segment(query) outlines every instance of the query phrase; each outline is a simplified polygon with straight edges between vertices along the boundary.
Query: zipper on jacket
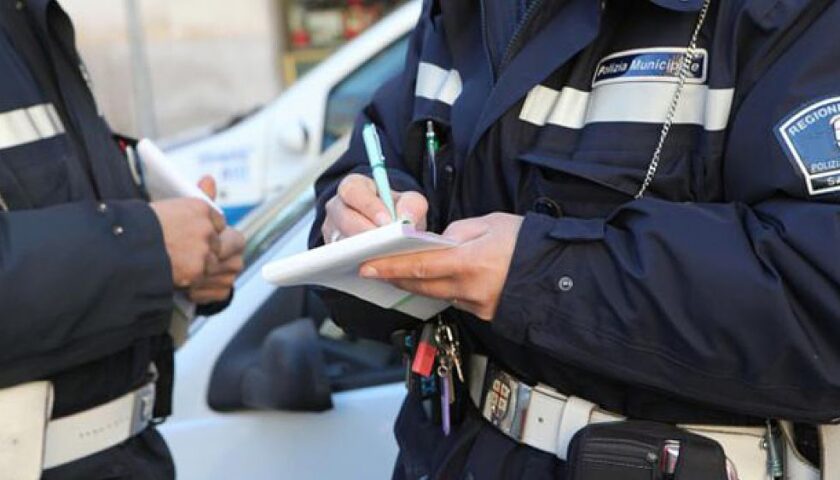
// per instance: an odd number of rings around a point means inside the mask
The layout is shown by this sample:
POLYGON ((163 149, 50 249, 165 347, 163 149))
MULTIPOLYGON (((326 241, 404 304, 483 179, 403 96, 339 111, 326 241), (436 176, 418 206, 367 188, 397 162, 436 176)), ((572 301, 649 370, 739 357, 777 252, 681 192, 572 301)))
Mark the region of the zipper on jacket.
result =
POLYGON ((7 212, 9 211, 9 207, 2 194, 2 192, 0 192, 0 208, 3 212, 7 212))
POLYGON ((501 61, 499 65, 499 72, 509 63, 515 53, 520 49, 525 29, 531 23, 532 19, 540 6, 544 3, 543 0, 532 0, 525 12, 514 33, 508 43, 501 61))
POLYGON ((491 53, 489 47, 488 28, 487 28, 485 0, 480 0, 480 10, 481 28, 483 48, 486 57, 489 73, 490 71, 491 84, 495 85, 496 79, 496 71, 491 53))

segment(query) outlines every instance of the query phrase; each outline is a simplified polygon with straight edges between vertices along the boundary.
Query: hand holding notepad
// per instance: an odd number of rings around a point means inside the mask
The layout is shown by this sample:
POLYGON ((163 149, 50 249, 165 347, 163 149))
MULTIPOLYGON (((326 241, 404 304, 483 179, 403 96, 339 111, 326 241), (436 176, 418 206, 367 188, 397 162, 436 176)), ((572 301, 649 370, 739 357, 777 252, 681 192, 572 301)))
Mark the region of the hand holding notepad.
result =
POLYGON ((360 266, 365 262, 373 259, 430 250, 450 248, 457 244, 453 241, 439 235, 415 230, 412 224, 399 222, 391 224, 331 243, 315 249, 271 262, 263 267, 262 274, 267 281, 279 286, 310 284, 325 286, 356 296, 384 308, 393 309, 424 320, 429 318, 450 306, 448 302, 415 295, 400 289, 384 281, 360 278, 358 274, 360 266))
MULTIPOLYGON (((388 225, 387 202, 376 200, 376 190, 382 198, 384 189, 379 185, 385 171, 380 148, 368 148, 374 179, 354 173, 346 176, 338 187, 338 194, 325 203, 326 217, 320 231, 326 240, 336 240, 345 234, 351 237, 292 258, 294 261, 280 261, 265 267, 264 277, 281 285, 320 284, 347 292, 384 307, 399 310, 426 320, 450 304, 483 320, 493 321, 500 306, 524 217, 513 213, 494 212, 481 216, 461 219, 448 225, 442 236, 420 232, 409 224, 388 225)), ((417 192, 394 192, 396 212, 422 220, 427 212, 427 200, 417 192), (409 207, 408 199, 419 200, 414 208, 409 207)), ((431 134, 427 149, 433 154, 437 143, 431 134)), ((375 132, 366 133, 365 140, 376 139, 375 132)))
MULTIPOLYGON (((137 143, 136 152, 144 185, 152 202, 177 198, 196 198, 205 202, 222 215, 221 209, 198 186, 191 182, 178 172, 164 153, 150 139, 142 139, 137 143)), ((170 332, 177 345, 184 343, 186 339, 189 326, 196 314, 196 306, 183 291, 179 291, 174 294, 174 309, 170 328, 170 332)), ((129 155, 134 155, 133 151, 129 149, 129 155)))
POLYGON ((358 274, 360 266, 366 261, 391 256, 452 247, 457 243, 438 235, 419 231, 409 222, 399 222, 384 164, 385 158, 376 128, 371 123, 364 128, 362 134, 376 190, 393 223, 338 241, 340 232, 334 229, 331 243, 313 250, 268 264, 263 269, 263 278, 280 286, 307 284, 322 285, 354 295, 382 307, 397 310, 421 319, 428 319, 449 306, 448 302, 412 294, 381 280, 360 278, 358 274))

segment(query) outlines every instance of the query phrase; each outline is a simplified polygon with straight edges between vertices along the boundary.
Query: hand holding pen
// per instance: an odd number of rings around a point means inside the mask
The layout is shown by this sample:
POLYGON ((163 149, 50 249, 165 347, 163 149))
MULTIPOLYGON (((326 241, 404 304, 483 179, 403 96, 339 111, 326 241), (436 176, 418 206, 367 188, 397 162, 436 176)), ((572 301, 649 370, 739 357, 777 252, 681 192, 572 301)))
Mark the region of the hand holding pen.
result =
MULTIPOLYGON (((325 243, 331 243, 341 238, 350 236, 388 224, 396 220, 407 220, 413 223, 418 230, 425 230, 428 202, 422 194, 412 191, 392 191, 384 198, 389 198, 393 207, 393 214, 379 193, 379 188, 373 178, 360 174, 350 174, 342 180, 338 187, 336 195, 325 204, 326 217, 321 230, 325 243)), ((367 133, 368 137, 374 138, 377 143, 376 148, 368 148, 369 160, 383 159, 381 144, 378 146, 378 134, 374 137, 367 133), (369 155, 378 151, 379 155, 369 155)), ((388 173, 383 164, 379 169, 384 174, 388 173)), ((372 163, 372 176, 377 169, 372 163)))

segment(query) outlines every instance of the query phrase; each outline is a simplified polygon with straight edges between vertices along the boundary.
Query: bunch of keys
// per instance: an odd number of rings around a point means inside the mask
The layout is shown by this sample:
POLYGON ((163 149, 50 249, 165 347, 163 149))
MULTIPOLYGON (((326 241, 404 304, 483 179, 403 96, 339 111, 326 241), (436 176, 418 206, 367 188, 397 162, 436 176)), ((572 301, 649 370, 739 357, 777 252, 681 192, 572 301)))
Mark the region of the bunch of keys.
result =
POLYGON ((431 377, 433 373, 437 374, 440 383, 441 409, 441 421, 444 434, 448 435, 451 429, 450 407, 455 401, 455 389, 453 375, 453 370, 459 381, 463 383, 464 379, 460 355, 460 346, 451 326, 438 317, 437 323, 427 323, 423 327, 414 357, 411 363, 411 372, 426 378, 431 377), (436 362, 437 368, 433 369, 436 362))
POLYGON ((441 384, 441 421, 444 434, 448 436, 451 428, 450 408, 455 401, 455 388, 453 378, 453 367, 459 381, 463 383, 464 379, 459 350, 459 344, 450 325, 445 323, 438 316, 438 322, 435 339, 439 349, 437 374, 441 384))

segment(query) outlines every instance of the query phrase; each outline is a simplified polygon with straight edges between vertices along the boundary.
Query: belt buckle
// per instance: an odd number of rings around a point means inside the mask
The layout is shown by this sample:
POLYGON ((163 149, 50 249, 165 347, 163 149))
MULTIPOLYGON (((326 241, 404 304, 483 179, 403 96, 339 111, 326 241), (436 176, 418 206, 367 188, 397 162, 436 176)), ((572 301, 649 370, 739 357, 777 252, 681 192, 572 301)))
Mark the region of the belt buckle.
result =
POLYGON ((133 436, 145 429, 153 418, 156 392, 154 383, 149 383, 135 392, 134 410, 132 415, 131 434, 133 436))
POLYGON ((485 383, 482 410, 484 416, 492 424, 507 435, 518 440, 521 440, 525 416, 529 406, 532 388, 521 382, 511 375, 494 366, 488 365, 485 383))

